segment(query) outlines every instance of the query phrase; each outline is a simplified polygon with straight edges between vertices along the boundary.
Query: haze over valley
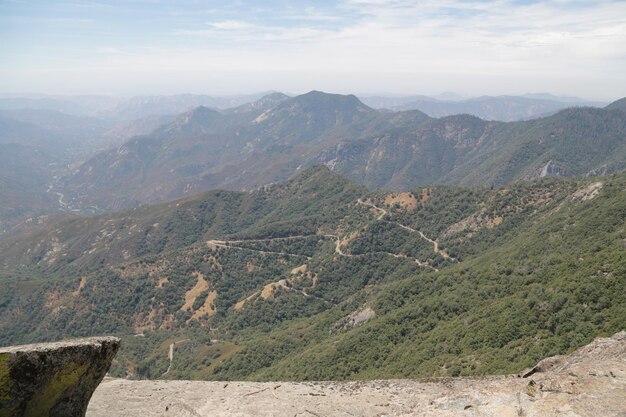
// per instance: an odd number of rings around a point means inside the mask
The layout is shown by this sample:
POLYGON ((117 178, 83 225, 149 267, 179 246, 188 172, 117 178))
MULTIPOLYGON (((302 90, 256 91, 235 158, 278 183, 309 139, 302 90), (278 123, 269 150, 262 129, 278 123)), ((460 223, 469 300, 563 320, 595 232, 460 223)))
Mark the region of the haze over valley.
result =
MULTIPOLYGON (((395 190, 407 190, 419 184, 499 185, 518 179, 529 179, 547 175, 581 175, 612 172, 623 168, 623 152, 621 114, 603 107, 583 107, 580 102, 550 101, 552 108, 567 107, 555 114, 517 122, 503 122, 464 115, 432 117, 418 110, 372 109, 355 97, 313 91, 296 97, 275 93, 220 98, 190 95, 134 98, 115 103, 113 98, 87 97, 2 99, 0 103, 7 109, 0 111, 5 163, 5 188, 13 194, 2 205, 4 230, 30 217, 54 209, 67 212, 98 212, 134 206, 143 203, 164 201, 214 188, 249 190, 287 179, 303 167, 322 164, 371 188, 384 187, 395 190), (565 154, 556 129, 568 129, 564 134, 580 137, 580 153, 593 157, 578 161, 565 154), (604 148, 596 146, 592 136, 600 124, 606 125, 604 148), (533 140, 542 145, 530 153, 527 149, 533 140), (517 159, 514 166, 505 165, 512 158, 517 159)), ((520 99, 534 103, 520 113, 505 117, 523 119, 547 99, 520 99)), ((514 100, 508 97, 494 97, 492 107, 502 108, 501 102, 514 100)), ((455 106, 467 102, 436 102, 455 106)), ((480 115, 482 106, 473 111, 480 115)))

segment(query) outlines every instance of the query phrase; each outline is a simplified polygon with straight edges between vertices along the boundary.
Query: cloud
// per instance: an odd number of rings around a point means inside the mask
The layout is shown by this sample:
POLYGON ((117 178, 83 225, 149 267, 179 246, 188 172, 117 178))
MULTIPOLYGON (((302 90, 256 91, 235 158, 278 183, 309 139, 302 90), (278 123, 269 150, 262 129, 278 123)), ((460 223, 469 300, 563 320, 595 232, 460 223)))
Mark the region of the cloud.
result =
POLYGON ((249 29, 254 26, 244 21, 234 20, 226 20, 222 21, 210 23, 210 26, 220 30, 240 30, 249 29))
POLYGON ((98 51, 104 54, 109 54, 114 55, 123 54, 123 51, 117 48, 113 47, 102 47, 98 48, 98 51))
POLYGON ((302 10, 289 12, 280 14, 280 18, 282 19, 299 21, 336 22, 342 20, 342 17, 335 14, 327 13, 322 12, 312 6, 308 6, 302 10))

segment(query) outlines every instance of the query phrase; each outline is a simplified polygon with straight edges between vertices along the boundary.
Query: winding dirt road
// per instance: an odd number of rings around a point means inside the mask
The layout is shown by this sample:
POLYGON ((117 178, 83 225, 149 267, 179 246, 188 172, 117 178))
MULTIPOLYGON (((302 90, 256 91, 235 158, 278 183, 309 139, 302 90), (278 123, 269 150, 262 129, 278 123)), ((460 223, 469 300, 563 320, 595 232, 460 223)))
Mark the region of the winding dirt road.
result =
MULTIPOLYGON (((206 241, 208 248, 224 248, 251 251, 266 254, 286 256, 296 256, 303 257, 310 261, 311 257, 304 255, 285 252, 263 250, 236 246, 237 244, 252 243, 264 243, 308 238, 312 237, 323 238, 329 238, 335 240, 335 254, 346 257, 354 257, 363 256, 366 254, 351 254, 343 252, 342 247, 342 241, 339 236, 330 234, 311 234, 307 235, 298 235, 283 237, 263 239, 213 240, 206 241)), ((412 233, 417 233, 423 239, 433 245, 433 251, 435 255, 439 255, 448 260, 456 261, 455 257, 451 257, 445 250, 440 249, 438 241, 429 238, 421 231, 399 223, 383 219, 388 215, 388 211, 368 201, 358 199, 357 203, 368 207, 378 212, 376 220, 394 224, 412 233)), ((382 251, 377 253, 381 253, 398 258, 409 259, 421 267, 428 268, 437 271, 439 270, 426 262, 423 262, 418 259, 411 258, 403 254, 398 254, 382 251)))
MULTIPOLYGON (((453 257, 449 256, 449 255, 446 251, 439 248, 439 244, 437 240, 430 239, 422 232, 400 223, 386 220, 383 221, 388 223, 394 224, 410 232, 414 233, 418 233, 420 237, 432 244, 434 253, 440 255, 446 259, 453 261, 457 260, 453 257)), ((384 217, 388 214, 387 210, 377 206, 370 202, 365 201, 358 199, 358 203, 365 206, 369 207, 382 213, 375 219, 382 222, 384 217)))

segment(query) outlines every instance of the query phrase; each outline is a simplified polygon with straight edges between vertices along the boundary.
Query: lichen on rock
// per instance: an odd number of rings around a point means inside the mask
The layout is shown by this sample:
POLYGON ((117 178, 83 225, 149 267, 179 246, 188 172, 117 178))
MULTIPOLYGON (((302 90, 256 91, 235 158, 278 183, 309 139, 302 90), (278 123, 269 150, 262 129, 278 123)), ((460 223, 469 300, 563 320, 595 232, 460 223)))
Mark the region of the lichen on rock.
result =
POLYGON ((120 339, 113 337, 99 337, 78 339, 54 343, 47 343, 0 348, 0 417, 84 417, 88 403, 94 391, 105 375, 119 347, 120 339))

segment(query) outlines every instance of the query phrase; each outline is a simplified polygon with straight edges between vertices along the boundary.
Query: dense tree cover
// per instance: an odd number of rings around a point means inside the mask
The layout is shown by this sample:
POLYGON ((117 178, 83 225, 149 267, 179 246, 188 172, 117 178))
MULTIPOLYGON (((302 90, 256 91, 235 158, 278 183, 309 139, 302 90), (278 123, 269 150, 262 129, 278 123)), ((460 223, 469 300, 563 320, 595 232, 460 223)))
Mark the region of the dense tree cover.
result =
POLYGON ((436 375, 475 375, 516 371, 546 356, 568 352, 599 335, 606 335, 623 329, 626 313, 623 296, 626 285, 625 229, 626 207, 625 181, 623 177, 608 182, 602 195, 590 201, 571 204, 514 236, 509 236, 509 241, 445 271, 422 274, 381 287, 366 299, 379 316, 370 322, 340 334, 331 332, 338 318, 356 307, 347 302, 311 319, 296 322, 250 341, 238 356, 234 357, 218 369, 215 378, 282 379, 334 379, 416 377, 436 375))
MULTIPOLYGON (((214 192, 165 205, 65 223, 90 244, 79 253, 74 240, 64 241, 61 228, 42 232, 15 245, 39 254, 17 269, 4 268, 0 277, 0 344, 11 344, 107 333, 121 335, 125 342, 112 372, 137 378, 160 378, 168 367, 168 345, 182 340, 168 378, 238 379, 346 379, 442 375, 472 375, 515 371, 545 356, 569 351, 597 336, 620 330, 626 320, 623 295, 626 284, 625 243, 626 175, 589 180, 554 179, 520 183, 505 189, 462 189, 445 186, 411 192, 418 203, 410 207, 385 203, 388 192, 367 193, 325 169, 312 169, 286 183, 251 193, 214 192), (162 226, 185 229, 190 234, 165 235, 169 242, 137 256, 134 229, 148 223, 156 236, 162 226), (55 235, 75 257, 68 261, 60 251, 43 250, 41 239, 55 235), (367 306, 376 313, 368 322, 352 326, 349 317, 367 306), (417 230, 434 239, 456 259, 445 259, 417 230), (439 269, 418 266, 416 258, 439 269), (106 241, 114 229, 116 238, 106 241), (119 251, 120 260, 109 252, 119 251)), ((12 264, 3 254, 4 266, 12 264)))

